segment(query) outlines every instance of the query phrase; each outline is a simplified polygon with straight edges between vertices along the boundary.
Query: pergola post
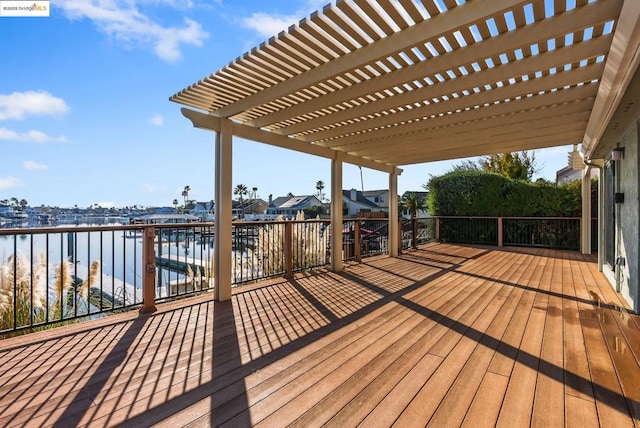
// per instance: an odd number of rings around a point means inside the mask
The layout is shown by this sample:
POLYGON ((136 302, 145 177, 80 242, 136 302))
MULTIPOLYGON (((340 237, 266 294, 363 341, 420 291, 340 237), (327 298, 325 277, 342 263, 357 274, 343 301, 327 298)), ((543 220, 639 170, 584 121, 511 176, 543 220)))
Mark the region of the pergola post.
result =
POLYGON ((335 273, 343 270, 342 252, 343 244, 343 237, 342 233, 343 225, 342 204, 343 206, 342 183, 342 155, 336 152, 336 156, 332 159, 331 168, 331 228, 332 232, 331 239, 331 268, 335 273))
POLYGON ((231 300, 232 271, 232 161, 233 123, 227 119, 221 119, 220 131, 216 135, 215 162, 215 224, 214 229, 215 233, 214 256, 214 299, 220 301, 231 300))
POLYGON ((591 166, 586 166, 582 171, 582 212, 581 223, 582 221, 581 230, 581 250, 582 254, 591 254, 591 185, 590 181, 591 170, 591 166))
POLYGON ((397 185, 398 173, 394 171, 389 174, 389 218, 388 239, 389 255, 392 257, 398 257, 399 228, 398 225, 398 196, 397 185))

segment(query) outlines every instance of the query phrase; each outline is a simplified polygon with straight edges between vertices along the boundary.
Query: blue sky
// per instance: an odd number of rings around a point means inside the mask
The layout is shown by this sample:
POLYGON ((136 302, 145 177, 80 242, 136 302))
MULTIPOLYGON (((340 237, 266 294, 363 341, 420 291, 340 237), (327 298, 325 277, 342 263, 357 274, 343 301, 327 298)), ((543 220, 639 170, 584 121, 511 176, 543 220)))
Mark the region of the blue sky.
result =
MULTIPOLYGON (((221 67, 261 42, 326 4, 329 0, 209 0, 52 0, 50 17, 38 18, 0 17, 0 199, 16 197, 36 206, 86 207, 96 203, 106 206, 169 206, 187 184, 191 187, 190 198, 204 201, 213 199, 214 133, 195 129, 179 112, 180 106, 167 100, 169 96, 221 67)), ((234 145, 233 183, 256 187, 259 197, 312 194, 317 180, 324 180, 328 194, 330 179, 330 161, 257 143, 235 139, 234 145)), ((437 175, 450 168, 454 161, 407 166, 399 179, 399 191, 420 190, 431 174, 437 175)), ((538 175, 554 181, 556 170, 565 167, 569 146, 537 151, 536 156, 542 169, 538 175)), ((363 168, 364 189, 369 190, 388 187, 388 175, 363 168)), ((343 188, 361 188, 360 170, 355 166, 344 165, 343 188)))

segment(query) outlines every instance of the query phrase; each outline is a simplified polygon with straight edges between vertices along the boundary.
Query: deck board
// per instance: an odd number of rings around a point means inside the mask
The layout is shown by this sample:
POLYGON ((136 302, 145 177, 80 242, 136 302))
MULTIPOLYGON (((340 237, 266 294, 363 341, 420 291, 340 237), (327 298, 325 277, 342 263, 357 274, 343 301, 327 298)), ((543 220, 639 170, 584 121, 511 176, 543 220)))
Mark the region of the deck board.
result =
POLYGON ((430 244, 404 253, 398 258, 376 257, 361 263, 347 263, 344 273, 320 271, 235 289, 231 302, 212 302, 209 294, 162 305, 154 315, 119 314, 108 318, 0 341, 0 425, 5 426, 295 426, 462 426, 639 426, 640 334, 638 319, 598 272, 594 257, 563 251, 430 244))

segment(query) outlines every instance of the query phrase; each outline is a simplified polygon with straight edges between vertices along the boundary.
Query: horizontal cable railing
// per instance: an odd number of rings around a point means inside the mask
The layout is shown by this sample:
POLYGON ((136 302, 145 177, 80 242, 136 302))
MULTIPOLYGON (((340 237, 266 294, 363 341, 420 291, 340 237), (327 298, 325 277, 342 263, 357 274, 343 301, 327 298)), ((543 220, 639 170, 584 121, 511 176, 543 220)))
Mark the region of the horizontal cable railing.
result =
MULTIPOLYGON (((140 307, 152 310, 157 302, 214 290, 214 248, 215 236, 213 223, 85 226, 30 229, 0 229, 0 335, 102 316, 106 313, 140 307)), ((486 217, 430 217, 400 220, 398 242, 389 242, 389 219, 374 218, 344 219, 341 232, 343 245, 340 257, 345 261, 359 261, 367 257, 389 253, 393 244, 402 251, 433 241, 467 244, 529 246, 576 250, 580 249, 580 218, 486 217)), ((331 222, 327 219, 247 222, 234 222, 232 232, 232 283, 241 284, 279 276, 290 276, 297 272, 329 265, 331 261, 331 222)))

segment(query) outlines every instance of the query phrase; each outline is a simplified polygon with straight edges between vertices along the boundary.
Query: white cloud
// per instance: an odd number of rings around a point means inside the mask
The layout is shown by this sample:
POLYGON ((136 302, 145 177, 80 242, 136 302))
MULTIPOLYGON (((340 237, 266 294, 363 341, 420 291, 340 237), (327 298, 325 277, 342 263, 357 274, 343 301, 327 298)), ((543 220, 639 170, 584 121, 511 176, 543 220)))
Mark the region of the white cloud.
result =
POLYGON ((30 130, 26 132, 22 133, 17 132, 6 128, 0 128, 0 140, 5 140, 27 142, 43 143, 54 142, 66 142, 67 140, 65 136, 53 137, 46 134, 40 131, 36 130, 30 130))
POLYGON ((20 183, 20 182, 17 178, 10 176, 8 177, 0 177, 0 190, 6 190, 13 189, 19 187, 20 183))
POLYGON ((24 161, 23 163, 23 167, 28 170, 45 170, 49 169, 47 165, 38 163, 34 161, 24 161))
POLYGON ((45 91, 28 91, 26 92, 16 92, 6 95, 0 94, 0 121, 11 119, 22 120, 28 115, 59 115, 64 114, 70 109, 63 99, 56 97, 45 91))
POLYGON ((247 28, 254 30, 258 35, 265 38, 277 35, 279 33, 300 20, 301 16, 295 15, 285 15, 261 13, 255 13, 250 16, 242 20, 243 25, 247 28))
POLYGON ((275 13, 273 14, 261 12, 255 13, 248 17, 242 19, 242 25, 246 28, 252 29, 261 37, 266 38, 275 36, 282 31, 288 29, 291 25, 296 24, 304 17, 308 17, 311 13, 323 9, 321 8, 329 2, 326 0, 306 0, 300 9, 290 15, 280 14, 275 13))
POLYGON ((164 119, 162 115, 158 114, 155 114, 148 122, 156 126, 162 126, 164 123, 164 119))
MULTIPOLYGON (((136 43, 143 46, 152 46, 156 55, 165 61, 174 62, 181 58, 180 45, 187 45, 202 46, 203 40, 209 36, 196 21, 184 17, 183 27, 173 27, 163 26, 139 11, 134 0, 65 0, 56 5, 61 8, 69 19, 90 19, 95 23, 99 30, 119 40, 129 43, 136 43)), ((162 3, 172 5, 172 1, 162 3)))

